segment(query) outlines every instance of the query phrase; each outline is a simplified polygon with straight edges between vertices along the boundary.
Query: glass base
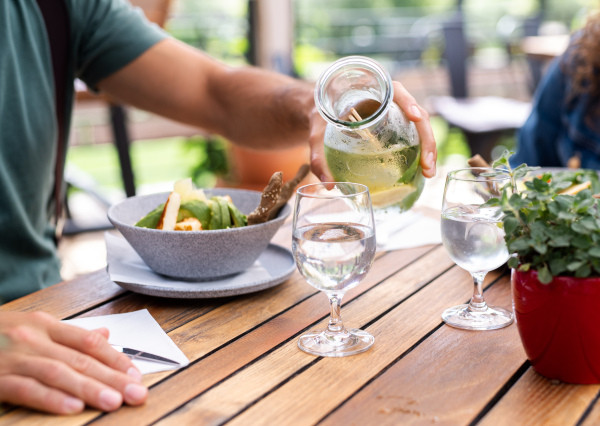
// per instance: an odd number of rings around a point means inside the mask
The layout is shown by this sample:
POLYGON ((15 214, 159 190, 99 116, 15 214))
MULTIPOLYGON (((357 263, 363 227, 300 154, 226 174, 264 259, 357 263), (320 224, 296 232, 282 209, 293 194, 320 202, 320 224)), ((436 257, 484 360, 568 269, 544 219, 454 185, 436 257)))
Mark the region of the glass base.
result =
POLYGON ((313 355, 327 357, 342 357, 357 354, 367 350, 374 344, 374 337, 368 332, 358 329, 347 329, 338 334, 332 334, 324 330, 314 330, 300 337, 298 341, 299 348, 305 352, 313 355))
POLYGON ((443 312, 442 318, 446 324, 457 328, 471 330, 491 330, 505 327, 513 323, 514 319, 512 312, 500 307, 494 306, 490 306, 480 311, 470 310, 468 304, 463 304, 448 309, 443 312))

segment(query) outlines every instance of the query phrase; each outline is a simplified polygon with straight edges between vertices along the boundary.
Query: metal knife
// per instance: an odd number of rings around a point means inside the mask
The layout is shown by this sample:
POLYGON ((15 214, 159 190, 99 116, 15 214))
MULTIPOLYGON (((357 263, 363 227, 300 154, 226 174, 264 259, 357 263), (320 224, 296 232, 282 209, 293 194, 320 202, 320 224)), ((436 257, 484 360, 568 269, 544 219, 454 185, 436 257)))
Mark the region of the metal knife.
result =
POLYGON ((136 349, 123 347, 117 345, 111 344, 112 347, 119 352, 123 353, 132 359, 138 359, 157 362, 171 365, 175 365, 179 366, 179 363, 170 359, 136 349))

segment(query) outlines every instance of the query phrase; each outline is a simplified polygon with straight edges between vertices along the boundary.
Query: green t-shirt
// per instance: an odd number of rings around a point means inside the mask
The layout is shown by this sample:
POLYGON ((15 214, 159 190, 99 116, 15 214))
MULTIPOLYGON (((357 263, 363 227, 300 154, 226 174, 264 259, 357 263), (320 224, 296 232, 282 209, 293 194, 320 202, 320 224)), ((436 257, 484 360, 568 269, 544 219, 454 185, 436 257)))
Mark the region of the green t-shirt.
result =
MULTIPOLYGON (((55 162, 57 153, 57 126, 51 53, 43 17, 35 0, 2 0, 0 4, 0 304, 56 283, 60 281, 59 266, 50 218, 52 207, 55 162)), ((70 29, 70 44, 68 74, 69 82, 78 77, 91 87, 95 87, 98 82, 129 63, 167 35, 157 27, 148 23, 141 12, 122 0, 64 0, 67 9, 70 29)), ((74 93, 72 83, 67 85, 65 130, 69 125, 74 93)))

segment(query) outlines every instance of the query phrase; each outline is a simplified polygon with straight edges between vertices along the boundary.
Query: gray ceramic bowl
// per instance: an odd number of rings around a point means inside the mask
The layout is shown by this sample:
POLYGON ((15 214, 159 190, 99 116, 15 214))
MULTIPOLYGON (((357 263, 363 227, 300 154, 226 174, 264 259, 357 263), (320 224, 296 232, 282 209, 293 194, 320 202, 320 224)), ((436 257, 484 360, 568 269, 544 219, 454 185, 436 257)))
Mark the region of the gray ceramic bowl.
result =
MULTIPOLYGON (((157 273, 181 279, 198 281, 218 278, 241 272, 251 266, 265 249, 276 232, 290 214, 291 208, 287 203, 275 219, 257 225, 221 230, 183 231, 167 231, 143 228, 133 226, 137 221, 160 204, 166 202, 169 192, 150 195, 132 197, 112 206, 108 212, 108 217, 112 224, 118 229, 149 267, 157 273)), ((234 203, 243 214, 251 213, 259 204, 262 193, 256 191, 233 189, 214 189, 206 191, 207 197, 218 195, 230 195, 234 203)))

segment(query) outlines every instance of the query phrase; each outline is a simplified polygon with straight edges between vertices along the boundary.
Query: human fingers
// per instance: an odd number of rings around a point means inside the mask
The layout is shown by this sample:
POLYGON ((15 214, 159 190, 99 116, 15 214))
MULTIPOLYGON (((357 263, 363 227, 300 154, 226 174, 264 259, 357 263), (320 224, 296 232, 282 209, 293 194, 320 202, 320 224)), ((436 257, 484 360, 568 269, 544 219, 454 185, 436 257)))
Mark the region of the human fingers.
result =
POLYGON ((56 414, 74 414, 82 411, 84 407, 84 402, 59 390, 44 385, 33 378, 14 375, 4 375, 0 377, 0 401, 56 414))
POLYGON ((420 137, 421 143, 421 166, 423 175, 428 178, 432 178, 436 173, 437 151, 437 147, 431 126, 429 121, 429 117, 427 111, 420 107, 423 118, 421 121, 415 122, 415 126, 420 137))
POLYGON ((108 330, 104 329, 107 333, 86 330, 63 323, 57 322, 50 325, 48 329, 49 334, 52 340, 57 343, 71 348, 88 355, 98 360, 110 368, 120 371, 129 375, 137 382, 141 382, 141 375, 139 371, 127 356, 113 349, 107 341, 108 330))
POLYGON ((419 106, 415 99, 406 89, 400 82, 394 81, 393 84, 394 92, 394 96, 393 100, 405 113, 410 120, 416 123, 424 119, 423 110, 419 106))
POLYGON ((91 330, 98 333, 102 335, 108 340, 109 338, 110 333, 108 329, 103 327, 101 328, 91 330))
POLYGON ((142 404, 146 400, 148 392, 147 388, 139 383, 138 379, 109 367, 95 358, 79 351, 53 342, 41 342, 39 350, 45 356, 62 362, 77 372, 102 384, 102 388, 96 387, 97 392, 93 395, 92 400, 85 401, 95 406, 102 406, 103 409, 107 410, 106 406, 111 404, 120 406, 122 400, 131 405, 137 405, 142 404), (118 398, 115 394, 120 394, 118 398))
POLYGON ((326 126, 325 120, 318 113, 315 108, 311 113, 309 142, 311 152, 310 156, 312 172, 323 182, 333 182, 334 180, 326 163, 324 152, 324 138, 326 126))
POLYGON ((421 141, 421 159, 420 163, 422 168, 423 175, 428 178, 435 176, 436 172, 437 150, 436 144, 429 118, 428 112, 423 108, 419 106, 414 98, 404 87, 400 82, 393 82, 394 86, 394 100, 406 114, 409 119, 414 122, 421 141))
MULTIPOLYGON (((86 400, 89 404, 108 410, 113 409, 113 405, 119 407, 124 399, 128 404, 135 405, 143 403, 147 397, 147 388, 139 384, 141 377, 136 368, 137 376, 133 377, 110 367, 92 356, 83 353, 84 349, 93 354, 98 352, 96 347, 107 346, 109 351, 107 356, 123 356, 112 349, 101 334, 49 320, 46 325, 46 334, 37 329, 26 326, 20 326, 14 327, 6 333, 10 340, 10 345, 18 349, 19 356, 34 355, 59 361, 69 366, 74 370, 83 375, 102 383, 103 389, 96 387, 96 395, 86 400), (74 349, 64 344, 74 345, 74 349), (81 341, 86 342, 82 347, 81 341), (71 334, 65 337, 64 333, 71 334), (52 339, 52 335, 56 340, 52 339)), ((132 368, 126 370, 131 374, 132 368)))
POLYGON ((123 382, 122 374, 109 369, 107 370, 115 373, 110 377, 103 377, 104 381, 112 380, 110 386, 96 379, 87 371, 82 374, 61 361, 55 359, 37 356, 22 355, 14 356, 7 360, 13 374, 32 378, 45 385, 60 390, 81 400, 89 405, 104 411, 112 411, 122 406, 124 394, 126 401, 131 390, 128 386, 136 386, 144 389, 143 398, 138 395, 126 402, 133 404, 138 404, 144 401, 148 391, 141 385, 123 382), (114 389, 125 388, 123 394, 114 389))

